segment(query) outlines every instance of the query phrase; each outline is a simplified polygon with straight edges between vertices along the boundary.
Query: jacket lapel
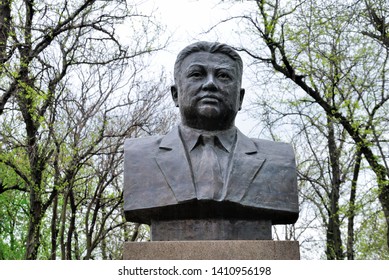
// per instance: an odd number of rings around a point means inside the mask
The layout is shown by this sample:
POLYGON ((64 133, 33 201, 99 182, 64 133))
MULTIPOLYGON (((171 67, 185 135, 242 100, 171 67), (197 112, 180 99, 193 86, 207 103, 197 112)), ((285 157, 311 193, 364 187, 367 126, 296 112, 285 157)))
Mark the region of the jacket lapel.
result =
POLYGON ((166 180, 179 203, 190 200, 195 199, 196 197, 195 189, 188 160, 186 156, 185 149, 179 135, 178 127, 175 127, 173 130, 162 138, 156 158, 157 163, 166 180))
POLYGON ((257 147, 251 139, 244 135, 238 130, 237 135, 237 141, 232 161, 231 170, 228 178, 227 179, 224 198, 222 198, 230 201, 239 202, 247 191, 251 183, 252 183, 260 169, 266 159, 265 159, 264 155, 259 153, 257 147))

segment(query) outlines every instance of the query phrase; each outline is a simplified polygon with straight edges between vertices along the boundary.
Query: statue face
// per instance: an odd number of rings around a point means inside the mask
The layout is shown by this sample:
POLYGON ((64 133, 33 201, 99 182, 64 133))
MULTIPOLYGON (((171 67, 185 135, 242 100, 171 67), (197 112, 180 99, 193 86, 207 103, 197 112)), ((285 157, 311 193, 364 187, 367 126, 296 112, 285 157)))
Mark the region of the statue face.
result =
POLYGON ((232 127, 237 113, 240 110, 244 94, 244 89, 241 89, 241 78, 235 61, 228 56, 220 53, 196 52, 186 57, 182 62, 179 75, 176 79, 178 84, 171 87, 173 99, 177 107, 179 107, 183 124, 193 128, 208 130, 223 130, 232 127))

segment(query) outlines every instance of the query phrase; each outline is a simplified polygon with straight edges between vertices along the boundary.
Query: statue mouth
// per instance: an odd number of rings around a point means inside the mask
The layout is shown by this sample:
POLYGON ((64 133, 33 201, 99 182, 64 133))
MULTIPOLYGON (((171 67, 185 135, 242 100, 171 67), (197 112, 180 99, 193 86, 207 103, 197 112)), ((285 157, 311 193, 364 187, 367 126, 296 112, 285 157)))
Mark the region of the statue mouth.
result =
POLYGON ((217 103, 220 101, 216 98, 212 97, 203 97, 205 98, 201 98, 200 101, 206 103, 217 103))
POLYGON ((221 101, 221 98, 220 97, 216 95, 211 95, 208 94, 200 96, 199 101, 201 101, 207 103, 217 103, 221 101))

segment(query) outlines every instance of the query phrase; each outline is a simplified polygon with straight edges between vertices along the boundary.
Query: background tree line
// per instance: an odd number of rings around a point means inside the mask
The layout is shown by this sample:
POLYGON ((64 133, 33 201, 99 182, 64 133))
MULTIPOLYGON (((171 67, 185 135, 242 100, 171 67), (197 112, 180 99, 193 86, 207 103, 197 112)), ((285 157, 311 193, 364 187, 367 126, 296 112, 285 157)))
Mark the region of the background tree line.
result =
POLYGON ((136 137, 164 131, 172 120, 164 109, 166 88, 163 73, 158 80, 150 81, 144 76, 146 56, 162 48, 157 35, 161 28, 150 15, 142 15, 132 3, 124 1, 60 1, 7 0, 1 1, 0 18, 0 199, 0 259, 80 259, 106 258, 121 259, 120 244, 125 240, 143 240, 148 233, 138 225, 124 223, 122 208, 122 178, 123 142, 126 137, 136 137), (125 27, 125 38, 119 38, 117 30, 125 27))
POLYGON ((323 259, 389 259, 389 161, 388 131, 389 95, 388 79, 389 37, 389 6, 387 1, 354 0, 350 1, 321 0, 293 0, 289 1, 271 0, 258 0, 253 2, 253 9, 239 16, 226 19, 225 21, 236 21, 246 33, 238 36, 247 44, 235 46, 252 61, 250 68, 257 86, 264 88, 257 96, 251 106, 250 113, 264 124, 262 136, 293 143, 297 154, 301 211, 300 220, 295 226, 286 228, 285 238, 299 239, 305 252, 320 249, 321 239, 325 240, 323 259))
MULTIPOLYGON (((122 242, 148 240, 148 226, 125 222, 122 210, 123 139, 167 132, 176 119, 166 100, 168 88, 164 72, 152 74, 147 59, 167 45, 161 38, 162 27, 154 17, 140 13, 135 2, 121 0, 107 1, 1 0, 0 8, 0 259, 120 259, 122 242)), ((274 238, 299 240, 303 256, 309 258, 321 251, 321 259, 389 259, 389 179, 388 108, 389 7, 387 1, 353 0, 346 1, 326 0, 256 0, 251 2, 250 9, 238 16, 224 19, 236 23, 237 36, 227 42, 241 52, 247 65, 245 74, 251 82, 250 91, 257 93, 245 107, 260 124, 252 136, 266 138, 293 143, 297 155, 301 214, 297 225, 274 228, 274 238)), ((238 5, 243 1, 221 1, 238 5)))

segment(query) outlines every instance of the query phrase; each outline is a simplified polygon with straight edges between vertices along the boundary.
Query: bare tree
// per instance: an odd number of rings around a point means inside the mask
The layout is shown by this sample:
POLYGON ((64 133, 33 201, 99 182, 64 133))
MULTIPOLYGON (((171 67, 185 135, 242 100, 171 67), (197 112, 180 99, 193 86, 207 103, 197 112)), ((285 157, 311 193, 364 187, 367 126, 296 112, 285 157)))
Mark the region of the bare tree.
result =
MULTIPOLYGON (((0 54, 2 63, 0 69, 0 122, 5 129, 1 130, 2 146, 6 147, 6 152, 0 157, 0 161, 20 179, 17 185, 2 185, 3 190, 19 189, 29 192, 28 234, 27 234, 25 259, 37 259, 45 240, 42 236, 46 213, 50 213, 51 221, 51 258, 57 258, 56 249, 59 237, 65 248, 61 254, 62 258, 80 258, 80 247, 76 229, 79 212, 86 204, 86 200, 91 199, 85 226, 88 246, 87 259, 104 235, 111 229, 105 226, 107 221, 120 205, 120 191, 111 186, 121 173, 114 170, 120 165, 120 139, 139 131, 157 127, 153 123, 164 92, 161 87, 154 97, 146 96, 146 90, 130 94, 129 89, 135 90, 137 74, 140 70, 136 59, 142 55, 149 54, 164 47, 156 42, 157 31, 161 28, 153 22, 151 17, 137 13, 136 6, 124 1, 47 1, 19 0, 21 1, 1 1, 0 26, 0 54), (137 30, 127 30, 134 43, 129 45, 122 42, 115 29, 122 24, 137 26, 137 30), (95 177, 86 174, 88 166, 92 166, 96 160, 106 168, 99 171, 99 180, 93 180, 94 185, 80 185, 95 177), (103 226, 95 239, 96 212, 104 208, 106 215, 98 220, 103 226), (115 129, 114 121, 129 120, 117 124, 125 126, 115 129), (115 199, 109 199, 109 192, 115 192, 115 199), (147 111, 147 106, 155 111, 147 111)), ((90 172, 98 170, 90 167, 90 172)))
MULTIPOLYGON (((249 39, 257 44, 236 47, 252 58, 256 65, 262 64, 275 72, 271 77, 276 79, 286 92, 292 95, 277 100, 290 100, 287 122, 291 121, 292 114, 302 116, 301 120, 315 126, 315 131, 319 131, 327 149, 326 169, 320 168, 313 177, 300 169, 300 176, 310 181, 311 188, 315 190, 323 183, 329 186, 315 192, 327 212, 319 214, 327 218, 327 258, 343 259, 345 255, 354 259, 353 247, 356 232, 354 220, 358 205, 356 190, 364 185, 358 184, 361 165, 367 164, 374 173, 376 186, 369 194, 374 195, 376 189, 387 226, 389 225, 389 172, 386 153, 387 153, 388 91, 386 86, 388 49, 385 45, 387 30, 384 24, 388 9, 387 4, 382 1, 378 3, 367 1, 357 1, 342 3, 335 1, 256 1, 252 13, 228 19, 247 23, 246 28, 251 31, 249 39), (348 241, 347 255, 342 240, 342 225, 346 216, 349 227, 345 236, 348 241), (340 204, 346 192, 349 194, 346 212, 340 204), (300 110, 304 106, 315 110, 300 110)), ((388 232, 385 239, 389 242, 388 232)))

